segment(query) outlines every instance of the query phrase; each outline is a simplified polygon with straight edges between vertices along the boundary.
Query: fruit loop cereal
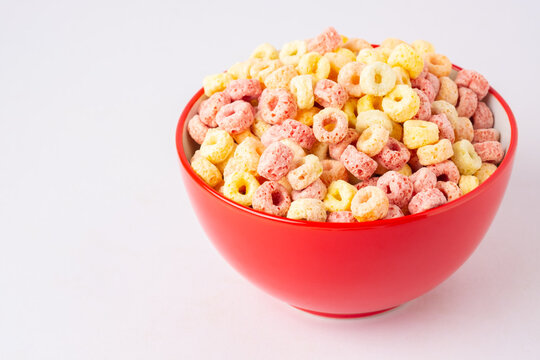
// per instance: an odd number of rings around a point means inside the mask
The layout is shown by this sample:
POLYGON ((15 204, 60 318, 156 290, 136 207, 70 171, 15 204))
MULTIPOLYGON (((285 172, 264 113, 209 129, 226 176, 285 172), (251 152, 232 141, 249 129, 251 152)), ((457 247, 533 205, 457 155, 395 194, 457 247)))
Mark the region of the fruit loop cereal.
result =
POLYGON ((467 69, 452 72, 450 58, 436 52, 434 45, 422 39, 410 43, 394 38, 386 38, 378 48, 361 38, 348 38, 330 27, 310 39, 289 41, 279 49, 268 43, 257 46, 247 60, 235 63, 225 72, 207 76, 203 80, 204 96, 195 114, 186 123, 186 133, 198 147, 191 159, 192 169, 206 184, 234 202, 274 216, 318 222, 349 223, 392 219, 422 212, 455 200, 478 187, 490 177, 504 158, 505 150, 500 142, 501 134, 494 126, 497 120, 488 105, 489 82, 479 72, 467 69))

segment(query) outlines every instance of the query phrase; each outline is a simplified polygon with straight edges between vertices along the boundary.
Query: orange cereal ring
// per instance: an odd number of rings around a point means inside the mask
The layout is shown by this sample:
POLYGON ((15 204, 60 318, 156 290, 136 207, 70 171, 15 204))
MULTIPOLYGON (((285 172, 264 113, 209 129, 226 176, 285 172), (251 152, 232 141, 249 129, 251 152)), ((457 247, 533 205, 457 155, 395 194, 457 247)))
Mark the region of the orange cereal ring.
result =
POLYGON ((450 75, 452 69, 452 65, 449 59, 445 56, 440 54, 433 53, 429 53, 424 56, 424 63, 427 64, 428 70, 429 72, 438 77, 442 77, 450 75))

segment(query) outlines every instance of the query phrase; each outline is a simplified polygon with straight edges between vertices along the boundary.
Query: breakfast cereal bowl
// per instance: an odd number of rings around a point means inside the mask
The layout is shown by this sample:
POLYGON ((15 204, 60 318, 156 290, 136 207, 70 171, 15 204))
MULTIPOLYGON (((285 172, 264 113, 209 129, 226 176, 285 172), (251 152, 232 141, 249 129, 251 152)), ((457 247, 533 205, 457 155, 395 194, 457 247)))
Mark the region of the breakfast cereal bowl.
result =
POLYGON ((485 100, 495 116, 495 127, 501 132, 501 142, 507 153, 496 171, 476 189, 453 201, 428 211, 393 219, 354 223, 328 223, 293 220, 264 213, 235 203, 206 184, 192 169, 189 161, 198 146, 187 134, 187 122, 196 112, 197 106, 204 98, 202 89, 190 100, 179 119, 176 135, 176 142, 184 184, 199 222, 210 240, 227 261, 248 280, 273 296, 297 308, 320 315, 334 317, 356 317, 374 314, 393 308, 424 294, 445 280, 463 264, 476 248, 486 233, 495 216, 503 197, 511 174, 517 143, 517 126, 510 107, 492 87, 485 100))

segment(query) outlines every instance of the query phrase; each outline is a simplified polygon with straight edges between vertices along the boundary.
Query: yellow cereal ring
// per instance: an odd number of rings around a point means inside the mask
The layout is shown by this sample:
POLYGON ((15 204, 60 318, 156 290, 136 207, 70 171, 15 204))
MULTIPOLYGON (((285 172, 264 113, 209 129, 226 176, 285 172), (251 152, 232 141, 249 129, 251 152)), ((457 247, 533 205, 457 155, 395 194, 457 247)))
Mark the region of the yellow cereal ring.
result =
POLYGON ((380 53, 375 51, 375 49, 369 48, 363 48, 358 54, 356 58, 356 61, 361 62, 359 63, 370 64, 376 62, 384 62, 384 56, 380 53))
POLYGON ((225 179, 225 183, 223 187, 223 195, 228 198, 235 202, 245 206, 250 206, 252 202, 253 195, 258 187, 259 187, 259 183, 255 177, 255 176, 247 172, 238 171, 232 174, 232 175, 225 179))
POLYGON ((454 154, 451 159, 455 163, 461 175, 472 175, 481 168, 482 162, 481 158, 479 157, 470 141, 464 139, 456 142, 453 145, 454 154))
POLYGON ((292 78, 290 82, 290 90, 296 100, 299 109, 308 109, 314 107, 314 96, 313 89, 314 79, 312 75, 299 75, 292 78))
POLYGON ((375 125, 379 125, 383 127, 391 133, 393 128, 392 122, 387 115, 383 112, 379 110, 367 110, 369 111, 360 112, 358 113, 356 123, 356 129, 360 134, 369 127, 375 125))
MULTIPOLYGON (((257 173, 257 168, 261 154, 263 153, 265 148, 263 144, 257 139, 252 138, 248 138, 237 147, 233 156, 234 160, 237 164, 236 170, 240 170, 248 172, 254 175, 258 174, 257 173)), ((229 173, 224 171, 224 177, 227 178, 229 173)))
POLYGON ((406 164, 399 170, 397 170, 397 172, 405 176, 410 176, 412 175, 412 171, 411 167, 407 164, 406 164))
POLYGON ((226 159, 234 147, 234 140, 229 133, 221 129, 215 128, 208 130, 207 134, 203 142, 200 147, 201 155, 208 159, 208 160, 214 164, 220 163, 226 159))
POLYGON ((383 148, 386 144, 388 140, 389 136, 389 131, 380 125, 376 124, 371 126, 364 130, 358 139, 356 146, 358 150, 363 152, 369 156, 372 157, 378 154, 383 148))
POLYGON ((353 98, 349 98, 341 110, 347 114, 349 126, 350 128, 354 128, 356 127, 357 107, 357 99, 353 98))
POLYGON ((298 74, 293 65, 285 65, 275 70, 267 76, 266 76, 264 80, 264 84, 267 88, 274 89, 281 88, 288 89, 291 81, 294 77, 298 75, 298 74))
POLYGON ((386 63, 392 51, 392 49, 384 47, 379 47, 374 49, 376 53, 378 53, 382 59, 383 60, 381 61, 386 63))
POLYGON ((302 161, 294 165, 297 166, 288 172, 287 177, 289 182, 294 190, 301 190, 305 188, 311 184, 321 176, 323 169, 320 161, 318 157, 312 154, 309 154, 302 159, 302 161))
POLYGON ((406 85, 398 85, 382 99, 382 107, 385 113, 395 122, 404 122, 411 119, 418 112, 420 105, 420 99, 416 92, 410 87, 406 85))
POLYGON ((351 210, 355 218, 360 222, 372 221, 384 218, 388 212, 389 202, 387 195, 383 190, 375 186, 366 186, 358 191, 354 197, 351 204, 351 210))
POLYGON ((382 97, 371 95, 365 95, 358 99, 357 106, 357 113, 359 113, 370 110, 378 110, 382 111, 382 97))
POLYGON ((305 198, 301 198, 292 202, 287 213, 287 218, 299 220, 315 221, 320 222, 325 222, 327 215, 322 201, 318 199, 305 198))
POLYGON ((425 40, 416 40, 411 43, 411 45, 413 48, 420 56, 424 57, 426 54, 435 52, 435 49, 433 45, 429 42, 425 40))
POLYGON ((396 122, 392 121, 391 120, 392 125, 392 129, 389 136, 401 142, 403 137, 403 129, 402 125, 396 122))
POLYGON ((231 160, 234 156, 237 146, 236 144, 233 144, 233 148, 225 160, 219 163, 215 164, 215 165, 222 174, 224 174, 225 169, 227 165, 231 160))
POLYGON ((474 173, 474 176, 478 178, 480 184, 484 182, 486 180, 494 173, 497 168, 497 166, 491 163, 482 163, 481 167, 474 173))
POLYGON ((407 148, 412 149, 416 149, 421 147, 427 145, 435 144, 439 139, 439 130, 437 125, 431 122, 419 120, 407 120, 403 125, 403 142, 407 148))
POLYGON ((228 86, 229 82, 233 80, 233 76, 227 73, 221 73, 207 76, 203 79, 203 86, 205 95, 209 97, 213 94, 217 92, 223 91, 228 86))
POLYGON ((406 44, 400 44, 394 48, 388 60, 388 64, 392 66, 400 66, 408 72, 411 79, 415 79, 419 76, 422 71, 424 66, 424 62, 421 56, 410 46, 406 44))
POLYGON ((311 107, 313 108, 305 109, 298 109, 297 113, 296 120, 308 126, 312 126, 313 124, 313 118, 320 110, 320 109, 316 107, 311 107))
POLYGON ((264 83, 265 78, 273 72, 283 65, 279 60, 256 60, 250 68, 250 77, 258 80, 262 83, 264 83))
POLYGON ((456 127, 458 115, 456 108, 451 104, 443 100, 435 100, 431 105, 431 109, 432 115, 445 114, 452 125, 455 130, 456 127))
POLYGON ((318 157, 320 161, 324 160, 328 158, 329 148, 329 144, 324 142, 319 142, 317 141, 313 146, 311 149, 311 154, 312 154, 318 157))
POLYGON ((391 50, 392 50, 396 47, 401 44, 406 44, 406 42, 402 40, 395 38, 386 38, 381 42, 380 47, 387 48, 391 50))
POLYGON ((480 183, 478 178, 477 178, 473 175, 462 175, 460 178, 458 185, 463 195, 473 190, 477 187, 478 187, 480 183))
POLYGON ((305 41, 300 41, 292 41, 288 43, 284 44, 279 54, 279 58, 284 64, 289 65, 297 66, 302 56, 307 53, 307 45, 305 41))
POLYGON ((300 59, 299 63, 297 67, 298 72, 303 75, 313 75, 316 81, 327 78, 330 72, 330 65, 329 60, 316 52, 310 52, 303 55, 300 59))
POLYGON ((234 79, 247 79, 251 78, 250 74, 250 70, 251 66, 257 61, 254 59, 250 59, 242 62, 238 62, 232 65, 227 71, 227 73, 231 75, 234 79))
POLYGON ((396 74, 396 85, 404 85, 411 86, 410 78, 408 73, 406 70, 399 66, 395 66, 391 68, 393 69, 393 70, 396 74))
POLYGON ((426 166, 436 164, 448 159, 453 156, 453 150, 452 143, 447 139, 442 139, 434 145, 426 145, 421 147, 417 149, 417 154, 420 164, 426 166))
POLYGON ((279 54, 275 47, 272 45, 267 43, 263 43, 256 47, 252 54, 251 54, 250 58, 252 58, 264 60, 274 60, 279 58, 279 54))
POLYGON ((191 167, 209 186, 214 187, 219 184, 222 180, 222 175, 216 166, 209 161, 205 158, 201 156, 197 156, 191 163, 191 167))
POLYGON ((349 211, 351 204, 353 198, 357 191, 356 187, 343 180, 334 181, 328 186, 326 195, 323 201, 326 211, 332 212, 341 211, 349 211))
POLYGON ((394 87, 396 82, 396 75, 390 66, 382 62, 373 62, 375 63, 368 64, 362 71, 360 79, 360 84, 363 92, 370 95, 381 96, 385 95, 391 91, 394 87))
POLYGON ((256 115, 254 121, 251 126, 251 130, 253 134, 260 138, 261 138, 264 133, 265 132, 272 126, 261 119, 257 116, 256 115))
POLYGON ((249 138, 253 138, 258 140, 257 136, 253 134, 249 129, 246 130, 240 133, 235 134, 231 134, 231 135, 237 144, 239 144, 249 138))
POLYGON ((329 52, 324 55, 328 60, 330 64, 330 73, 328 77, 331 79, 336 80, 339 73, 342 67, 348 63, 353 62, 357 59, 356 58, 355 54, 349 49, 340 48, 333 52, 329 52))

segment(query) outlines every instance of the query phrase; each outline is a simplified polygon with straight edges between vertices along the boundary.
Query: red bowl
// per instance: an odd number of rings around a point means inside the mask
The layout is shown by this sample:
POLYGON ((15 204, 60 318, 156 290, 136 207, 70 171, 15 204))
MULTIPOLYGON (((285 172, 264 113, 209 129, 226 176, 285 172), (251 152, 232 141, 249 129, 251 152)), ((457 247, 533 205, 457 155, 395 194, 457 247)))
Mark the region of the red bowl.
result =
POLYGON ((187 135, 186 122, 194 114, 203 94, 202 88, 189 102, 180 117, 176 134, 176 142, 184 183, 197 217, 210 240, 231 265, 250 281, 272 295, 297 308, 320 315, 335 317, 355 317, 369 315, 390 309, 422 295, 442 282, 458 269, 473 252, 487 231, 499 207, 510 177, 517 143, 517 128, 514 116, 506 101, 492 88, 486 100, 494 114, 496 127, 501 131, 501 141, 506 149, 505 158, 493 175, 475 190, 447 204, 425 212, 400 218, 364 223, 341 224, 337 223, 320 223, 286 219, 259 212, 232 202, 204 183, 190 167, 189 160, 197 146, 187 135))

